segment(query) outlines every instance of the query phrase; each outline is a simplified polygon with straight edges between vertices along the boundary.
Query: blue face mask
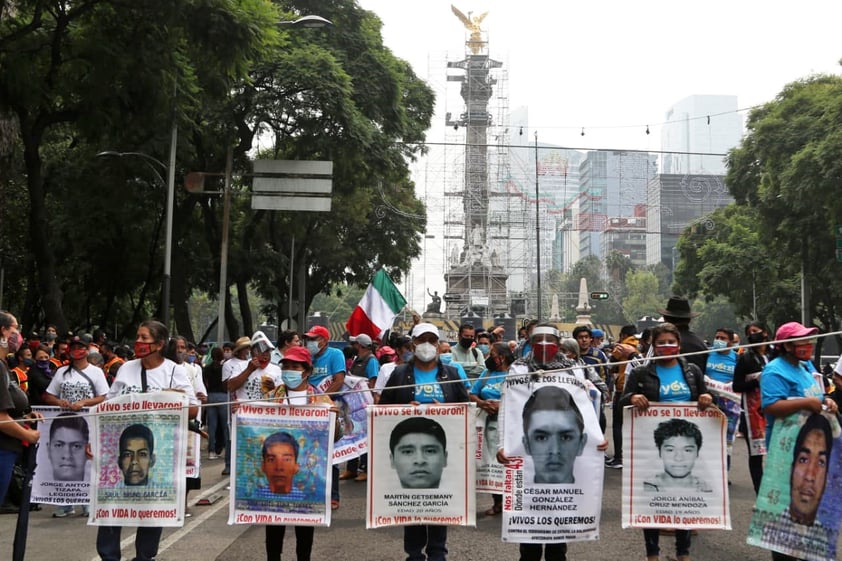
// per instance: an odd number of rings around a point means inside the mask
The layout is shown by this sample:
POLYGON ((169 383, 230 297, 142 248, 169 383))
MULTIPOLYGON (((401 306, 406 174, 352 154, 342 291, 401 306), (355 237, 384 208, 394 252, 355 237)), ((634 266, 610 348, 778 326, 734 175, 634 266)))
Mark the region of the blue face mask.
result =
POLYGON ((284 384, 289 388, 296 388, 302 384, 303 378, 303 374, 301 371, 293 370, 282 370, 282 379, 284 384))
POLYGON ((712 348, 716 350, 721 350, 726 348, 727 346, 727 341, 717 339, 712 342, 712 348))
POLYGON ((406 363, 411 361, 413 357, 413 355, 412 351, 406 351, 403 355, 402 360, 406 363))
POLYGON ((313 356, 317 355, 320 349, 319 350, 319 345, 318 341, 307 341, 306 346, 307 349, 311 354, 313 356))
POLYGON ((488 355, 490 350, 490 346, 486 344, 479 344, 478 343, 477 348, 480 352, 482 352, 483 356, 487 356, 488 355))
POLYGON ((187 362, 191 364, 196 362, 196 355, 187 355, 187 362))

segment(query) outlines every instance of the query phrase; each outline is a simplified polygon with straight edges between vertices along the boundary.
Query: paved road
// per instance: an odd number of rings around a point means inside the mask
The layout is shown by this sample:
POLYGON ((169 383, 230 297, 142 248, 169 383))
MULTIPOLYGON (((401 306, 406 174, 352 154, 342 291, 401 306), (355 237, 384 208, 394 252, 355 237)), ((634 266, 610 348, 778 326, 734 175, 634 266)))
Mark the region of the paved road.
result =
MULTIPOLYGON (((183 528, 165 530, 158 561, 256 561, 265 559, 263 526, 228 526, 227 477, 221 476, 222 461, 212 461, 203 466, 203 491, 190 494, 191 503, 203 495, 219 493, 224 497, 211 506, 193 506, 193 516, 183 528)), ((350 561, 399 561, 405 558, 402 548, 402 532, 400 528, 365 530, 365 484, 347 481, 341 483, 342 502, 340 510, 335 511, 331 528, 316 528, 313 560, 350 561)), ((744 544, 754 499, 754 495, 747 469, 745 442, 737 440, 733 459, 731 497, 732 531, 704 531, 693 537, 692 558, 708 561, 769 561, 769 552, 744 544)), ((52 506, 32 514, 27 559, 39 561, 97 561, 95 546, 96 528, 87 526, 84 518, 51 519, 52 506)), ((607 470, 605 475, 601 535, 599 541, 570 544, 568 558, 572 561, 612 561, 645 558, 641 530, 620 529, 621 470, 607 470)), ((491 503, 490 496, 480 494, 477 499, 478 519, 476 528, 450 528, 448 543, 453 561, 514 560, 518 558, 517 545, 502 543, 500 539, 500 517, 488 518, 481 514, 491 503)), ((0 559, 10 559, 15 515, 1 515, 0 520, 0 559)), ((133 530, 125 529, 123 556, 131 560, 133 553, 133 530)), ((294 559, 294 532, 288 531, 285 560, 294 559)), ((662 536, 662 550, 666 555, 672 552, 672 536, 662 536)))

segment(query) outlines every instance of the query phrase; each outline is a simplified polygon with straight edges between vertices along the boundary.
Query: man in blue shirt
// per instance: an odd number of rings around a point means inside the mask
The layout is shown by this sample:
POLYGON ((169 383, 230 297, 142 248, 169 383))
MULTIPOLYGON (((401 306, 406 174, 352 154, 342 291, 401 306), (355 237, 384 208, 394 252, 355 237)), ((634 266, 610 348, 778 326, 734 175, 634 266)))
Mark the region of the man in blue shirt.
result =
MULTIPOLYGON (((345 358, 341 350, 328 346, 330 335, 327 328, 318 325, 313 327, 304 335, 306 342, 306 347, 310 352, 313 358, 313 371, 309 378, 309 383, 316 392, 330 394, 333 399, 343 389, 345 376, 345 358)), ((339 508, 340 503, 339 484, 339 473, 338 466, 334 465, 332 468, 333 472, 331 494, 331 507, 334 511, 339 508)))

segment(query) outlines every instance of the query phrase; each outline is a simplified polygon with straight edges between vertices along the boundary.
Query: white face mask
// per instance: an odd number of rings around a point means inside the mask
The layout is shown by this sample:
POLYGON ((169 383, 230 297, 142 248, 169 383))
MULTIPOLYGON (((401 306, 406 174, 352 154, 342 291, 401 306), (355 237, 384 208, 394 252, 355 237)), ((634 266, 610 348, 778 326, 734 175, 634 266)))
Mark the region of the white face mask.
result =
POLYGON ((430 343, 427 342, 416 345, 414 353, 419 360, 423 362, 430 362, 434 360, 437 355, 437 346, 430 343))

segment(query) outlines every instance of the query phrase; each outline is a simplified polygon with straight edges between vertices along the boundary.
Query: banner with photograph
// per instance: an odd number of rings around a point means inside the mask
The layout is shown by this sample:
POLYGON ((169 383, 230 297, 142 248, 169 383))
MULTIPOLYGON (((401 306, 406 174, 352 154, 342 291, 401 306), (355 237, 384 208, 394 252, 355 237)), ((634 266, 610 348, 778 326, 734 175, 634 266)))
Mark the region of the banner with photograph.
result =
POLYGON ((367 408, 369 437, 369 475, 367 483, 367 529, 386 526, 431 524, 440 525, 475 526, 475 462, 474 455, 476 447, 475 405, 471 403, 444 403, 419 405, 374 405, 367 408))
POLYGON ((31 502, 63 506, 70 505, 88 505, 90 501, 91 484, 90 480, 91 464, 88 459, 90 448, 89 408, 83 408, 78 411, 67 411, 57 407, 32 407, 34 412, 42 413, 45 420, 38 426, 42 436, 36 458, 37 465, 33 475, 31 502))
POLYGON ((242 403, 234 416, 232 432, 232 485, 228 524, 257 524, 326 526, 330 524, 331 462, 336 414, 328 405, 306 405, 296 406, 265 402, 242 403))
POLYGON ((334 402, 339 411, 339 418, 342 429, 342 438, 334 444, 332 464, 338 464, 357 457, 367 452, 367 430, 366 407, 374 402, 368 384, 368 380, 362 377, 346 375, 344 383, 344 392, 334 397, 334 402))
POLYGON ((505 453, 512 461, 504 467, 504 486, 502 538, 504 542, 529 543, 555 543, 598 539, 603 485, 604 454, 596 448, 604 439, 591 399, 589 385, 575 376, 562 374, 524 375, 506 379, 502 396, 504 418, 502 422, 505 453))
POLYGON ((190 401, 185 394, 171 391, 126 394, 104 402, 95 407, 91 425, 94 450, 92 472, 94 486, 92 490, 89 524, 111 526, 181 526, 184 522, 186 479, 185 474, 187 439, 187 408, 190 401))
POLYGON ((476 465, 476 491, 482 493, 496 493, 500 494, 503 492, 504 474, 503 465, 498 462, 496 458, 499 440, 497 415, 489 415, 485 410, 477 409, 476 430, 477 445, 475 453, 476 465))
POLYGON ((626 455, 623 473, 623 504, 622 527, 681 529, 731 529, 727 473, 726 436, 727 418, 714 407, 700 412, 696 403, 651 403, 645 412, 632 407, 625 407, 623 430, 626 455))
POLYGON ((811 413, 802 411, 774 421, 766 465, 748 533, 747 543, 808 561, 829 561, 837 559, 837 548, 842 510, 842 432, 836 416, 829 413, 811 413))

